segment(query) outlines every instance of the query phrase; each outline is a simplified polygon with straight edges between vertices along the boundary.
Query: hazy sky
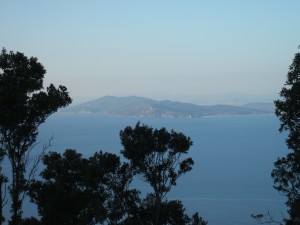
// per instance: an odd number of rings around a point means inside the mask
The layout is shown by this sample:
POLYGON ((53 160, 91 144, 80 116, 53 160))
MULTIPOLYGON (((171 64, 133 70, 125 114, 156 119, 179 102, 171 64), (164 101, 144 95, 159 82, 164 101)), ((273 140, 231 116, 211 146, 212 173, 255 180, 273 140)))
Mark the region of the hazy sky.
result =
POLYGON ((23 52, 28 56, 36 56, 46 69, 46 84, 52 83, 66 85, 75 101, 78 97, 98 97, 106 95, 115 95, 120 96, 135 95, 158 98, 179 98, 183 96, 207 95, 234 92, 257 94, 278 93, 285 81, 286 74, 300 43, 300 0, 254 0, 248 1, 180 0, 118 0, 96 0, 92 1, 72 0, 47 1, 35 0, 0 0, 0 46, 10 50, 23 52))

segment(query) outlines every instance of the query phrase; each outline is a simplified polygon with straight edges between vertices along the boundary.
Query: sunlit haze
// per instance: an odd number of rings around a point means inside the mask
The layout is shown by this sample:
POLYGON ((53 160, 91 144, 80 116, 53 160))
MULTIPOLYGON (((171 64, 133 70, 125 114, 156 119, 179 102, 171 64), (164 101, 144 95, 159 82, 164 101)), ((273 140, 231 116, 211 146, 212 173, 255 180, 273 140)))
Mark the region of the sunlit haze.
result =
POLYGON ((174 0, 158 1, 154 0, 148 1, 78 1, 3 1, 0 8, 0 47, 4 47, 8 50, 23 52, 26 56, 36 56, 47 70, 45 84, 53 83, 57 85, 62 84, 66 86, 75 100, 99 97, 106 95, 126 96, 135 95, 158 99, 172 99, 185 100, 204 95, 216 95, 228 93, 265 94, 278 93, 285 82, 287 71, 300 42, 300 1, 293 0, 283 1, 270 0, 236 1, 179 1, 174 0))

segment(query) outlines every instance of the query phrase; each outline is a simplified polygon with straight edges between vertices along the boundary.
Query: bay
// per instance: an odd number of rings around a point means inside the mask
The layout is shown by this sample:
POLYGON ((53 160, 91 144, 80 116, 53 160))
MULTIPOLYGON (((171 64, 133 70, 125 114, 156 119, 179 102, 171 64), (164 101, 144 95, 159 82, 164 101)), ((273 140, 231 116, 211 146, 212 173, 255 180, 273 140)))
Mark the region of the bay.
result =
MULTIPOLYGON (((287 151, 285 144, 285 134, 278 133, 279 121, 274 115, 209 117, 195 118, 146 118, 105 116, 94 114, 81 114, 57 113, 49 118, 40 128, 40 133, 38 139, 40 146, 53 136, 54 138, 48 150, 62 152, 66 149, 74 149, 86 156, 90 156, 96 151, 102 150, 120 155, 119 153, 122 148, 119 137, 119 132, 127 126, 133 126, 139 121, 155 128, 167 127, 191 137, 193 144, 189 154, 196 162, 192 171, 180 178, 175 188, 168 194, 167 199, 181 199, 189 215, 196 211, 211 225, 247 225, 258 224, 249 216, 253 213, 265 213, 269 211, 277 220, 281 220, 286 215, 285 198, 272 188, 273 181, 270 175, 273 168, 273 164, 277 157, 284 155, 287 151)), ((139 187, 144 193, 151 190, 147 184, 139 182, 139 187)), ((32 214, 32 208, 24 209, 25 214, 32 214)))

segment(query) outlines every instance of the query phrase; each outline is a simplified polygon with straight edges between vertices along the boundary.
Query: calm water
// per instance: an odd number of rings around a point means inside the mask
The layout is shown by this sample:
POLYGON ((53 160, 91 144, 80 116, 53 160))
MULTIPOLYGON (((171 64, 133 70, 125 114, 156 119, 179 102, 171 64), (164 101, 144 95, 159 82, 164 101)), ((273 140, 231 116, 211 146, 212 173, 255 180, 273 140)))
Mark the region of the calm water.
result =
MULTIPOLYGON (((87 157, 97 151, 102 150, 118 154, 122 147, 119 138, 119 131, 127 126, 133 126, 139 121, 153 127, 164 127, 182 132, 190 137, 194 143, 189 155, 194 159, 195 163, 193 171, 181 178, 177 185, 168 196, 168 199, 181 199, 189 213, 196 211, 208 221, 210 225, 248 225, 257 223, 249 216, 253 213, 261 213, 269 211, 279 220, 285 215, 286 210, 283 197, 278 194, 272 187, 273 182, 270 176, 273 167, 273 163, 277 157, 282 155, 287 151, 284 142, 285 136, 278 133, 279 121, 275 116, 268 115, 262 116, 241 116, 209 117, 193 119, 156 119, 134 118, 114 117, 94 115, 57 114, 47 120, 46 124, 40 127, 39 143, 45 143, 51 136, 55 137, 49 150, 61 152, 68 148, 76 149, 87 157)), ((145 191, 150 190, 148 186, 140 183, 139 188, 145 191)), ((24 212, 29 214, 33 209, 26 205, 24 212)))

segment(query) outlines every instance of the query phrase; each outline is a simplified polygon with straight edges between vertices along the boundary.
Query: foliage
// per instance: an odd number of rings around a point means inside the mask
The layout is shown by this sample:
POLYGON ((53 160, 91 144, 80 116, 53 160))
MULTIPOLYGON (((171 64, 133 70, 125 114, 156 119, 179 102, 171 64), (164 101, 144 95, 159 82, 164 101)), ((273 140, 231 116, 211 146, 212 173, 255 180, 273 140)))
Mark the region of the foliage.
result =
MULTIPOLYGON (((38 207, 38 211, 41 218, 40 223, 44 225, 56 224, 60 225, 92 225, 96 224, 119 225, 152 225, 156 224, 163 225, 208 225, 196 212, 191 218, 187 215, 181 202, 177 200, 169 201, 161 199, 159 203, 159 214, 157 214, 157 206, 158 208, 157 196, 165 196, 166 192, 170 190, 169 186, 163 189, 163 185, 175 185, 178 177, 191 169, 192 159, 180 160, 180 154, 187 153, 188 149, 191 144, 191 140, 180 133, 166 131, 166 129, 154 130, 146 126, 141 127, 137 124, 138 127, 145 131, 151 131, 156 135, 156 139, 150 136, 145 136, 144 141, 150 140, 156 140, 156 146, 160 146, 161 152, 164 148, 165 153, 160 155, 153 163, 149 169, 156 169, 158 176, 164 176, 164 180, 160 180, 161 184, 156 184, 164 193, 148 193, 145 199, 140 199, 140 192, 135 189, 131 189, 130 186, 135 174, 140 172, 131 164, 121 162, 119 157, 110 153, 96 152, 92 157, 84 158, 74 150, 69 149, 62 154, 54 152, 50 152, 43 157, 43 162, 45 167, 41 174, 42 179, 33 181, 30 187, 30 195, 31 199, 38 207), (162 140, 161 136, 167 139, 162 140)), ((153 149, 146 153, 153 154, 153 149)), ((148 176, 157 179, 153 174, 148 176)), ((141 142, 135 146, 143 146, 141 142)))
POLYGON ((287 80, 280 93, 281 99, 275 101, 276 109, 276 114, 281 121, 280 132, 287 131, 289 132, 286 141, 287 145, 290 150, 290 152, 284 157, 279 158, 275 163, 275 167, 272 173, 272 176, 274 180, 274 188, 287 197, 287 204, 290 217, 286 222, 286 224, 300 224, 300 53, 296 53, 293 62, 289 68, 289 71, 287 75, 287 80))
POLYGON ((281 99, 275 101, 276 110, 276 114, 279 118, 281 122, 280 131, 289 131, 289 135, 287 139, 287 144, 290 149, 295 150, 299 150, 300 146, 300 87, 300 52, 296 53, 292 63, 289 68, 289 71, 287 75, 287 80, 285 84, 280 93, 281 99))
POLYGON ((33 217, 29 217, 31 218, 27 218, 23 219, 21 225, 42 225, 42 223, 37 219, 33 217))
POLYGON ((49 155, 45 155, 43 160, 45 165, 47 166, 47 170, 43 171, 42 176, 47 182, 37 181, 33 182, 30 188, 30 196, 32 197, 33 201, 37 203, 39 213, 42 217, 43 224, 90 224, 86 222, 90 217, 88 210, 82 211, 82 210, 87 204, 89 193, 82 191, 81 188, 83 180, 83 174, 82 170, 85 169, 86 161, 81 159, 81 155, 69 150, 67 150, 62 157, 59 153, 50 153, 49 155), (51 181, 55 178, 55 182, 51 181))
POLYGON ((70 225, 89 225, 107 222, 107 224, 117 224, 124 219, 126 212, 129 217, 134 208, 138 198, 138 192, 134 190, 129 190, 128 185, 132 178, 131 174, 127 171, 128 165, 120 163, 120 158, 113 154, 100 152, 95 154, 88 159, 82 158, 82 155, 73 150, 68 149, 63 155, 55 152, 52 152, 44 156, 43 161, 46 167, 41 174, 43 180, 39 180, 33 181, 30 190, 30 195, 33 202, 37 204, 42 224, 47 225, 55 224, 70 225))
POLYGON ((155 210, 154 214, 155 222, 152 224, 160 224, 159 220, 162 208, 162 202, 166 195, 171 190, 171 186, 175 186, 178 178, 192 169, 193 162, 192 158, 187 158, 181 161, 181 156, 187 153, 192 143, 189 137, 186 137, 184 134, 173 131, 169 132, 164 128, 158 129, 154 129, 145 125, 141 125, 138 122, 135 127, 127 127, 120 132, 120 136, 121 142, 124 148, 121 152, 125 158, 126 158, 130 161, 130 165, 137 174, 141 175, 144 181, 148 182, 153 189, 154 193, 154 204, 155 210))
POLYGON ((22 203, 28 180, 25 176, 26 171, 30 176, 34 170, 28 171, 28 165, 32 159, 30 157, 30 151, 34 144, 38 133, 38 126, 44 122, 48 116, 57 111, 59 108, 64 107, 71 103, 66 87, 60 86, 57 88, 52 84, 44 90, 43 87, 43 81, 46 71, 43 66, 35 57, 27 58, 23 53, 17 52, 8 52, 3 48, 0 57, 0 150, 5 153, 9 160, 11 165, 12 175, 12 179, 10 187, 10 192, 12 200, 11 210, 12 214, 10 222, 11 225, 20 225, 22 216, 22 203))
MULTIPOLYGON (((181 201, 177 200, 174 200, 170 201, 166 200, 161 203, 161 212, 158 219, 157 224, 166 225, 207 225, 207 222, 205 221, 196 213, 191 217, 190 217, 185 213, 185 209, 183 206, 181 201)), ((156 214, 155 196, 152 194, 148 194, 146 198, 143 201, 143 202, 140 213, 142 219, 140 219, 140 224, 151 224, 151 225, 156 223, 155 218, 152 216, 156 214)))

